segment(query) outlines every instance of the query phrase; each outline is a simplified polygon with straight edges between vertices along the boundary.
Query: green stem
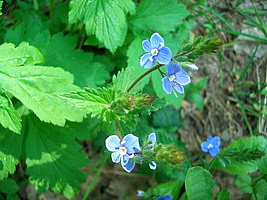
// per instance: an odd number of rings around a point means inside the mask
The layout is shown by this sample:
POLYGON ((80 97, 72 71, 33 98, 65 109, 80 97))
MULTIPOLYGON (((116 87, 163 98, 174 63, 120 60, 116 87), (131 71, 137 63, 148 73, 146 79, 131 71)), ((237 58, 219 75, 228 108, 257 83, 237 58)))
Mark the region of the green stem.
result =
POLYGON ((55 0, 49 0, 50 4, 50 11, 49 9, 50 15, 50 29, 53 25, 54 21, 54 12, 55 4, 55 0))
POLYGON ((120 130, 118 120, 115 120, 116 131, 119 138, 122 140, 122 136, 120 130))
POLYGON ((216 156, 211 162, 209 166, 208 171, 210 171, 210 170, 214 164, 218 156, 216 156))
POLYGON ((39 7, 38 0, 33 0, 33 6, 35 10, 39 10, 39 7))

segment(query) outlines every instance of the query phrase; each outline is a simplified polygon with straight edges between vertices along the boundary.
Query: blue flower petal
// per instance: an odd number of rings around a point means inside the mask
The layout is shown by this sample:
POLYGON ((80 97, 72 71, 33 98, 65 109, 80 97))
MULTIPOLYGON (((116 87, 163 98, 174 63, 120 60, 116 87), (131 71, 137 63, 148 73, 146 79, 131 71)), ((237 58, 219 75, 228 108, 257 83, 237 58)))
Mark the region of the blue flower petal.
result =
POLYGON ((174 75, 181 70, 181 68, 180 64, 176 62, 171 61, 166 65, 167 71, 167 75, 169 76, 174 75))
POLYGON ((186 85, 187 84, 191 82, 189 81, 191 81, 189 76, 188 75, 186 71, 182 70, 181 71, 175 74, 175 82, 176 82, 182 85, 186 85))
POLYGON ((134 161, 130 161, 133 159, 129 159, 129 160, 126 165, 122 165, 122 168, 127 172, 131 172, 135 167, 136 162, 134 161))
POLYGON ((130 159, 128 154, 121 156, 121 164, 122 166, 127 164, 130 159))
POLYGON ((119 152, 117 150, 115 153, 114 151, 111 155, 112 161, 115 163, 119 163, 120 161, 121 156, 119 152))
POLYGON ((209 151, 208 147, 209 143, 205 141, 206 142, 202 142, 201 147, 202 151, 206 153, 207 152, 209 151))
POLYGON ((221 140, 220 137, 216 136, 212 139, 212 141, 211 142, 213 146, 218 148, 220 145, 221 140))
POLYGON ((210 143, 211 143, 213 138, 214 137, 210 136, 207 138, 207 142, 210 143))
POLYGON ((172 90, 172 87, 170 82, 168 78, 166 77, 165 76, 162 80, 162 85, 164 90, 167 94, 171 94, 172 90))
POLYGON ((149 164, 150 169, 155 170, 157 166, 157 163, 155 161, 151 161, 151 164, 149 164))
POLYGON ((210 148, 209 152, 212 157, 214 157, 219 154, 220 149, 216 147, 215 147, 211 149, 210 148))
POLYGON ((151 37, 150 39, 151 47, 154 48, 159 48, 161 45, 161 43, 164 44, 164 40, 163 39, 158 33, 154 33, 151 37))
POLYGON ((166 195, 165 197, 164 195, 164 200, 172 200, 173 199, 171 195, 166 195))
POLYGON ((170 62, 171 61, 172 55, 171 50, 167 47, 162 47, 159 51, 157 56, 155 56, 156 61, 160 63, 161 64, 166 64, 170 62))
POLYGON ((152 146, 154 146, 156 142, 156 134, 154 133, 150 133, 148 137, 148 141, 152 142, 152 146))
POLYGON ((146 52, 150 52, 152 48, 150 42, 148 40, 144 40, 142 43, 143 50, 144 49, 146 52))
POLYGON ((105 140, 106 147, 109 151, 113 152, 118 150, 117 149, 120 145, 120 140, 118 136, 114 135, 110 136, 105 140))
POLYGON ((123 139, 123 141, 127 142, 125 144, 126 149, 127 147, 127 153, 129 154, 133 154, 138 152, 139 150, 140 152, 140 148, 139 141, 138 137, 137 137, 132 134, 130 134, 126 135, 123 139))
POLYGON ((152 62, 149 58, 151 57, 151 54, 149 53, 147 53, 143 55, 140 60, 140 66, 146 69, 148 69, 154 66, 156 63, 155 59, 153 57, 153 61, 152 62))
POLYGON ((177 84, 173 86, 176 90, 178 92, 182 94, 184 93, 184 89, 183 86, 179 85, 181 84, 177 84))

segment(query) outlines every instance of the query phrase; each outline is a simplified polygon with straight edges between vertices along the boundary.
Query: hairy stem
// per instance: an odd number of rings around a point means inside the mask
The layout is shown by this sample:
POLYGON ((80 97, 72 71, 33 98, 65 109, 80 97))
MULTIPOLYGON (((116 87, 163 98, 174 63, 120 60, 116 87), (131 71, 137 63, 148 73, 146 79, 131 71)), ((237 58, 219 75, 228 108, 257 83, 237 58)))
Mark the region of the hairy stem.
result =
POLYGON ((119 138, 122 140, 122 136, 120 131, 119 126, 118 120, 115 120, 116 131, 119 138))
POLYGON ((162 64, 159 64, 157 65, 144 73, 135 80, 130 86, 127 90, 127 92, 130 92, 131 89, 143 78, 147 75, 163 66, 162 64))

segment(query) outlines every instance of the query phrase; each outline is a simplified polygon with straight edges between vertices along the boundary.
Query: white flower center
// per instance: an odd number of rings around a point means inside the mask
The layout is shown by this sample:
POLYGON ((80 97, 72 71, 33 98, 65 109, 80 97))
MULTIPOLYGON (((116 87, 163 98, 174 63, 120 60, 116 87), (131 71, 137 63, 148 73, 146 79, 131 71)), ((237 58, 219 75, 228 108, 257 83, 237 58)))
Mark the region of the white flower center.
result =
POLYGON ((175 75, 172 75, 168 77, 169 81, 172 82, 174 81, 175 77, 175 75))
POLYGON ((158 49, 155 48, 151 50, 151 55, 154 56, 158 54, 158 49))
POLYGON ((209 144, 208 147, 208 149, 210 149, 214 147, 212 144, 209 144))
POLYGON ((121 155, 126 155, 127 154, 127 150, 126 147, 119 147, 119 150, 118 150, 121 155))

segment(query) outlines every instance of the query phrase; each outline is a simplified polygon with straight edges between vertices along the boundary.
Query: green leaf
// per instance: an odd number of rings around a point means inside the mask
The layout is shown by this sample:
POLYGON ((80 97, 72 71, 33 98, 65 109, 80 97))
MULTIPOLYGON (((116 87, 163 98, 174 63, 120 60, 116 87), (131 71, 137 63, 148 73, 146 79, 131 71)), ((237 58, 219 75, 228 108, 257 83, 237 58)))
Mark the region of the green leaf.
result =
POLYGON ((201 111, 203 111, 204 106, 204 102, 203 98, 200 94, 194 93, 191 94, 186 97, 192 102, 196 104, 197 108, 201 111))
MULTIPOLYGON (((22 63, 26 63, 24 61, 25 56, 19 53, 15 59, 16 54, 12 54, 10 59, 8 55, 4 57, 6 62, 0 59, 1 64, 0 67, 0 86, 21 101, 27 108, 31 110, 42 120, 46 122, 50 122, 57 125, 63 126, 66 120, 77 121, 82 121, 84 114, 79 110, 59 97, 59 94, 65 92, 74 91, 78 89, 73 83, 73 77, 70 73, 66 72, 60 68, 34 66, 34 65, 19 66, 17 60, 22 60, 22 63)), ((6 48, 9 52, 10 48, 16 52, 15 46, 11 44, 5 44, 0 47, 0 58, 2 58, 2 53, 6 48)), ((26 52, 30 52, 31 46, 26 45, 23 43, 16 48, 23 48, 26 52)), ((35 63, 40 60, 33 60, 30 64, 35 63)), ((35 55, 39 53, 32 53, 35 55)), ((34 48, 37 52, 39 51, 34 48)))
POLYGON ((217 199, 218 200, 230 200, 230 195, 229 191, 225 188, 223 188, 223 190, 222 188, 218 194, 217 199))
POLYGON ((214 168, 226 171, 231 174, 241 174, 239 175, 251 173, 257 170, 258 168, 258 164, 261 168, 262 173, 265 169, 266 168, 261 165, 264 164, 267 150, 267 139, 262 136, 254 136, 247 138, 243 138, 236 140, 226 148, 222 149, 221 152, 222 156, 223 154, 227 155, 223 157, 229 161, 226 165, 227 166, 222 167, 218 161, 215 161, 214 165, 214 168))
POLYGON ((138 6, 136 11, 136 15, 130 18, 130 26, 133 30, 133 31, 139 35, 143 35, 148 30, 153 30, 154 32, 167 33, 170 31, 174 31, 175 29, 189 13, 186 9, 183 4, 177 4, 177 0, 166 0, 162 1, 146 0, 142 0, 138 6))
POLYGON ((185 182, 185 187, 187 195, 189 200, 197 200, 201 199, 210 200, 213 198, 213 192, 214 182, 211 174, 206 170, 201 167, 194 167, 190 168, 187 174, 185 182))
POLYGON ((79 91, 71 93, 67 93, 63 95, 62 96, 63 99, 64 97, 67 101, 72 103, 77 107, 88 114, 91 114, 91 117, 99 116, 103 118, 105 122, 109 117, 113 116, 112 110, 110 106, 115 99, 116 98, 116 94, 114 90, 103 88, 98 88, 98 90, 86 88, 86 89, 79 91))
POLYGON ((16 182, 12 179, 11 179, 7 178, 9 179, 5 179, 1 181, 0 182, 0 191, 6 194, 13 194, 17 192, 19 188, 16 182))
POLYGON ((251 186, 252 185, 252 181, 250 176, 246 175, 240 175, 236 177, 235 182, 234 182, 237 187, 242 191, 246 193, 252 193, 253 190, 251 186))
MULTIPOLYGON (((140 64, 140 58, 144 52, 142 48, 142 41, 140 38, 136 37, 129 47, 127 52, 128 62, 127 60, 128 65, 126 69, 124 69, 117 74, 117 76, 114 76, 113 79, 114 89, 116 90, 123 91, 125 92, 134 81, 140 76, 147 71, 147 70, 141 67, 140 64)), ((149 81, 149 76, 145 76, 142 80, 138 82, 130 92, 135 93, 141 91, 144 87, 149 81)))
POLYGON ((85 24, 87 34, 90 35, 94 34, 100 42, 102 42, 113 54, 117 48, 123 44, 127 31, 126 14, 127 12, 134 13, 134 5, 131 0, 127 0, 123 3, 119 0, 108 1, 106 0, 97 0, 93 1, 89 0, 73 0, 70 2, 69 23, 75 23, 82 20, 85 24))
POLYGON ((147 190, 144 196, 146 198, 153 199, 150 197, 154 196, 158 197, 160 196, 169 195, 167 194, 172 195, 173 199, 177 199, 181 189, 182 189, 183 183, 184 182, 176 181, 172 181, 161 184, 157 185, 157 186, 147 190))
POLYGON ((28 124, 29 130, 26 145, 26 156, 27 172, 31 184, 35 185, 35 189, 39 192, 44 192, 50 188, 55 192, 63 194, 68 198, 72 198, 79 190, 79 183, 84 182, 86 177, 78 169, 85 166, 88 162, 86 154, 85 154, 80 151, 81 147, 75 140, 75 135, 71 134, 63 128, 54 126, 40 121, 39 119, 32 115, 28 117, 28 124))
POLYGON ((10 42, 16 42, 27 41, 32 45, 38 48, 43 55, 45 60, 44 65, 49 66, 55 66, 60 67, 74 75, 74 83, 81 87, 90 87, 95 88, 98 86, 105 84, 106 80, 110 79, 109 70, 105 65, 98 61, 96 63, 92 53, 86 53, 81 50, 75 50, 78 42, 76 36, 66 35, 65 37, 63 33, 54 34, 56 35, 51 36, 49 32, 44 25, 40 21, 40 25, 38 24, 39 29, 35 27, 36 21, 31 21, 26 24, 24 23, 18 26, 14 31, 10 30, 7 33, 5 37, 5 41, 10 42))
POLYGON ((43 62, 43 57, 41 53, 35 47, 31 46, 27 43, 23 42, 19 46, 15 48, 15 45, 7 43, 4 43, 4 44, 0 46, 0 68, 3 66, 17 66, 28 65, 32 65, 43 62))
POLYGON ((18 114, 11 101, 8 96, 3 93, 2 95, 0 89, 0 122, 4 128, 7 128, 16 133, 20 133, 22 125, 21 124, 21 118, 18 114))
POLYGON ((19 163, 19 159, 21 154, 21 148, 23 137, 22 135, 13 134, 9 131, 0 127, 0 180, 2 180, 5 178, 7 178, 9 173, 12 174, 14 173, 16 169, 16 165, 19 163))

